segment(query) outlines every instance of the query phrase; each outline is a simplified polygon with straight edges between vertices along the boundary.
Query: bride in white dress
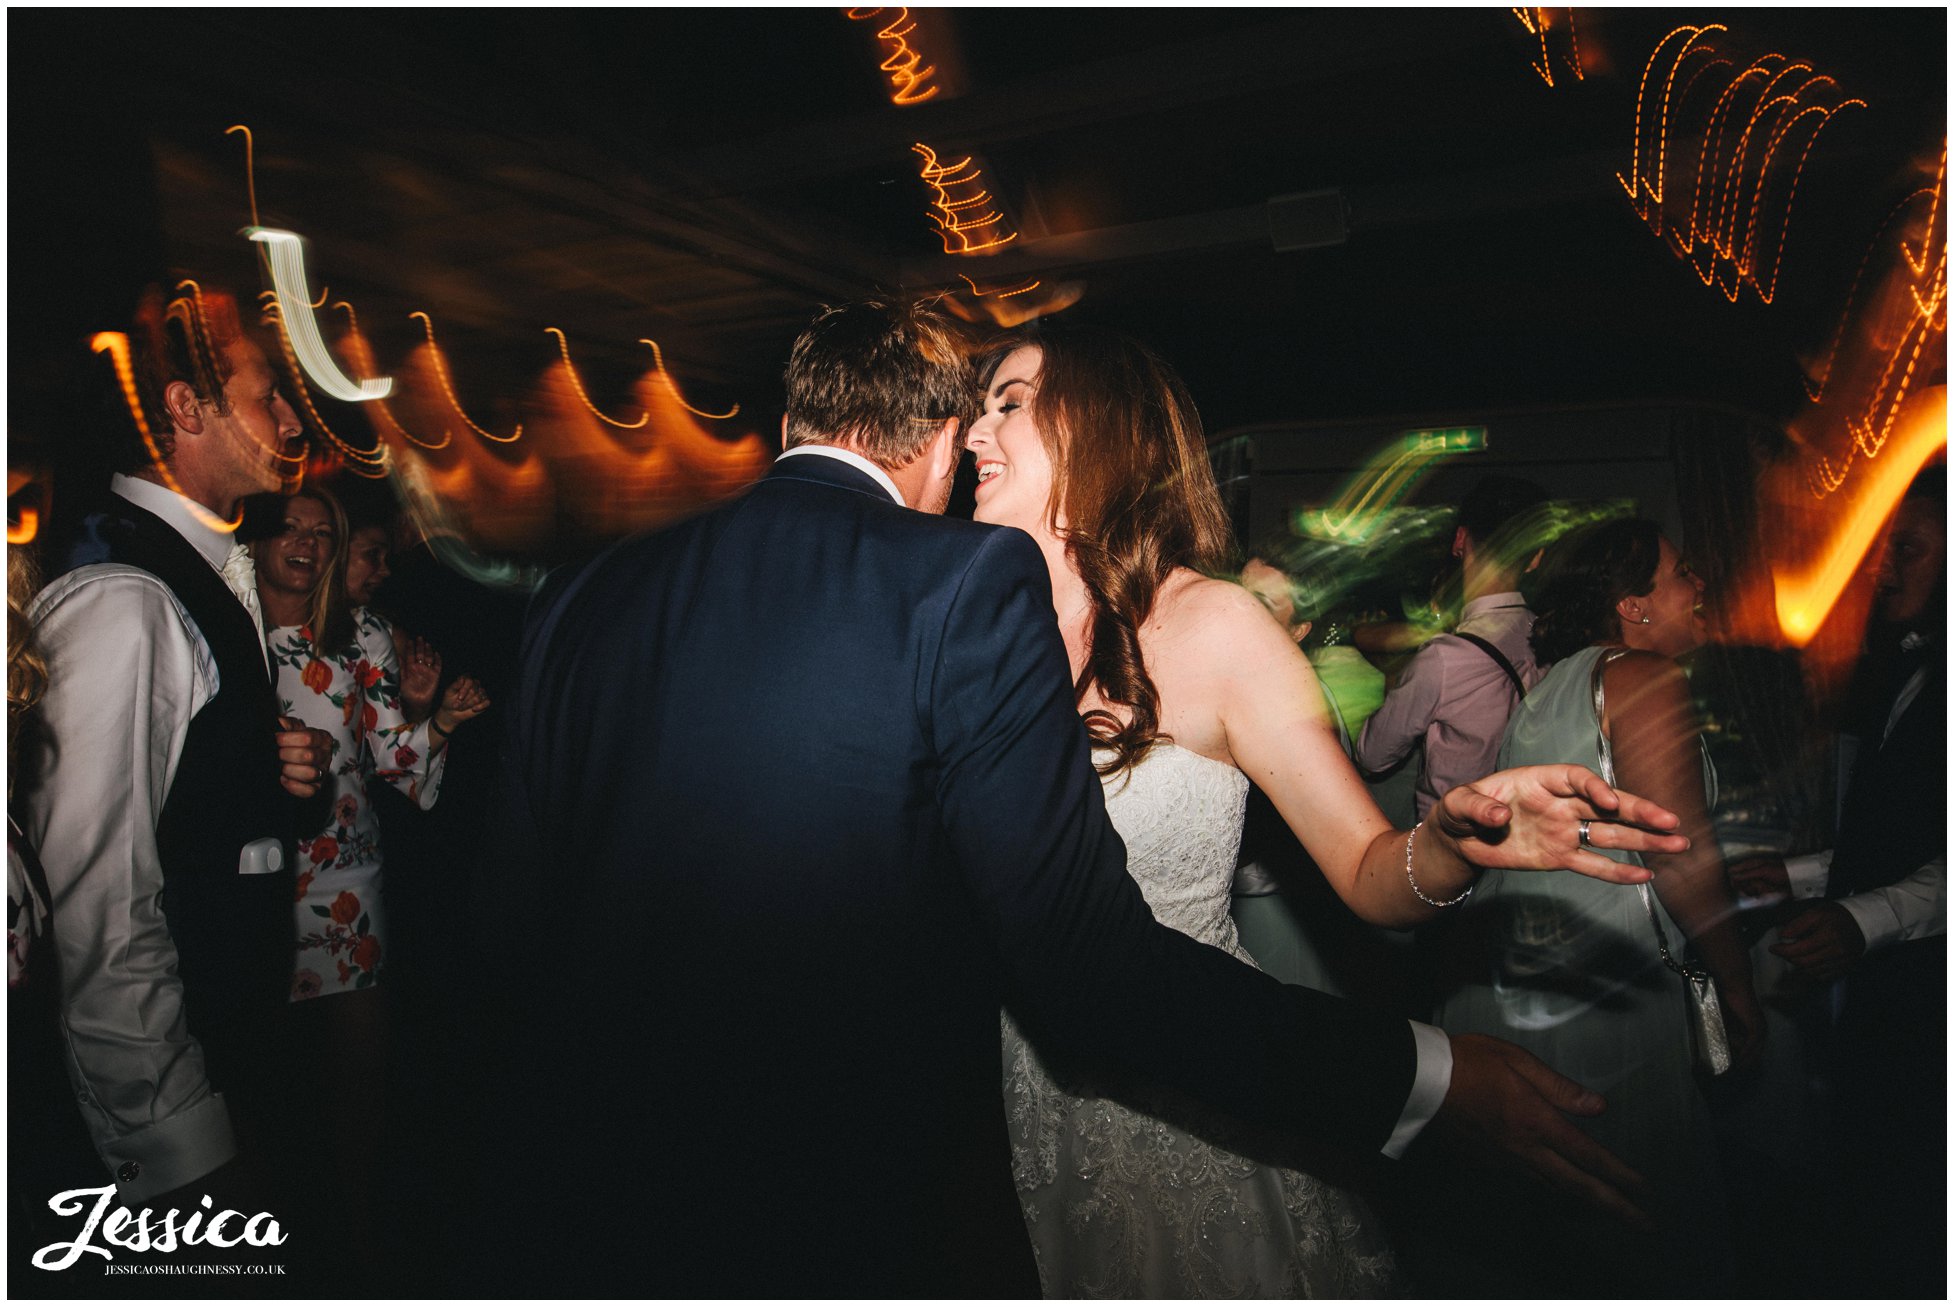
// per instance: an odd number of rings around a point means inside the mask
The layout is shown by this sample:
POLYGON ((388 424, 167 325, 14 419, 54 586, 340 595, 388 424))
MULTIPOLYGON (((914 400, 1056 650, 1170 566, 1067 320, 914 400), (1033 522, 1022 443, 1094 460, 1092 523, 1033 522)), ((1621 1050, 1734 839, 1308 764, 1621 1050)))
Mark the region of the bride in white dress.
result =
MULTIPOLYGON (((1373 924, 1410 926, 1468 890, 1476 870, 1466 851, 1492 857, 1468 832, 1513 821, 1503 857, 1535 842, 1531 816, 1561 783, 1509 772, 1451 792, 1411 836, 1391 828, 1341 751, 1308 662, 1253 594, 1209 575, 1223 568, 1229 533, 1196 414, 1178 378, 1145 348, 1117 336, 1042 327, 1012 336, 984 375, 984 412, 967 436, 978 473, 975 518, 1025 529, 1046 554, 1058 618, 1115 825, 1128 847, 1129 869, 1160 921, 1244 959, 1228 909, 1247 784, 1262 787, 1346 902, 1373 924)), ((1093 1074, 1052 1068, 1005 1017, 1005 1090, 1016 1181, 1048 1297, 1381 1296, 1402 1288, 1382 1234, 1361 1200, 1311 1175, 1248 1159, 1218 1142, 1235 1134, 1140 1087, 1118 1086, 1119 1102, 1098 1096, 1093 1074)))
MULTIPOLYGON (((1090 1078, 1049 1069, 1007 1014, 1004 1019, 1006 1102, 1016 1183, 1047 1296, 1141 1298, 1263 1296, 1337 1298, 1389 1296, 1401 1288, 1380 1228, 1360 1199, 1306 1173, 1250 1160, 1227 1146, 1230 1130, 1191 1104, 1156 1093, 1099 1097, 1090 1078)), ((1234 766, 1159 742, 1128 777, 1108 784, 1107 811, 1128 848, 1129 869, 1161 922, 1254 964, 1236 940, 1229 895, 1248 782, 1234 766)))

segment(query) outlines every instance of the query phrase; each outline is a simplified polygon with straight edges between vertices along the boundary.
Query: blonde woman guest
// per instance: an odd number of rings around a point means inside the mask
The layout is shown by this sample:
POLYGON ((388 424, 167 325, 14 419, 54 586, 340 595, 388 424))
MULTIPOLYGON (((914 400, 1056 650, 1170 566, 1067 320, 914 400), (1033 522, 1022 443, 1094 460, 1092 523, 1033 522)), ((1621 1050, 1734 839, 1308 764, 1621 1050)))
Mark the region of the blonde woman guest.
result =
POLYGON ((341 506, 324 490, 309 489, 284 500, 280 532, 254 543, 253 555, 281 711, 332 735, 330 802, 322 825, 298 843, 295 950, 291 994, 303 1026, 302 1042, 314 1060, 317 1088, 335 1142, 327 1168, 339 1189, 323 1207, 345 1221, 355 1252, 348 1269, 374 1265, 370 1199, 376 1185, 388 1032, 387 1010, 376 984, 384 969, 387 945, 380 832, 365 791, 368 777, 390 784, 427 809, 439 794, 450 738, 460 724, 486 710, 489 701, 472 679, 459 678, 427 719, 411 724, 401 710, 397 655, 385 624, 346 598, 347 531, 341 506))

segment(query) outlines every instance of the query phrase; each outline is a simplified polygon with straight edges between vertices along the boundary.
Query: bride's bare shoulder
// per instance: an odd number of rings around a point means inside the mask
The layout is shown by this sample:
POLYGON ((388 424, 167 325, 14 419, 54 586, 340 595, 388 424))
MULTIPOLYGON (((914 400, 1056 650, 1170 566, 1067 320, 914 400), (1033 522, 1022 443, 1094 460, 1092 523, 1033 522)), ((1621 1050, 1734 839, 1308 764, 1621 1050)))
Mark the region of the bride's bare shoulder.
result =
POLYGON ((1184 611, 1206 615, 1236 611, 1266 611, 1257 596, 1233 580, 1209 576, 1182 566, 1173 570, 1161 585, 1157 595, 1156 610, 1161 612, 1184 611))
POLYGON ((1178 644, 1225 649, 1243 639, 1281 632, 1272 615, 1255 595, 1235 582, 1206 576, 1181 567, 1170 574, 1160 588, 1150 626, 1156 626, 1160 635, 1178 644))

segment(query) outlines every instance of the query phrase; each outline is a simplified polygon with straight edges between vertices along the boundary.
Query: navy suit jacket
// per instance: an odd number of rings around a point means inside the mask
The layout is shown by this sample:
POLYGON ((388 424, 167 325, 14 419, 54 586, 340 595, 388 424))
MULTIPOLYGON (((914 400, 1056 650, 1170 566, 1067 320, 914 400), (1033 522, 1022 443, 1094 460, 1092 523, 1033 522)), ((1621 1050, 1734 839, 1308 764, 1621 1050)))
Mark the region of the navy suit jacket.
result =
POLYGON ((1025 533, 905 510, 857 468, 817 455, 783 460, 742 499, 668 530, 626 541, 541 591, 529 617, 509 748, 509 853, 536 873, 522 917, 543 934, 541 1059, 560 1072, 549 1164, 574 1192, 588 1275, 611 1247, 629 1247, 631 1292, 769 1296, 1035 1295, 1037 1283, 1012 1186, 1001 1094, 999 1005, 1008 1000, 1043 1041, 1203 1097, 1244 1120, 1376 1149, 1389 1135, 1408 1095, 1416 1058, 1408 1025, 1273 980, 1152 920, 1107 818, 1074 702, 1042 555, 1025 533))

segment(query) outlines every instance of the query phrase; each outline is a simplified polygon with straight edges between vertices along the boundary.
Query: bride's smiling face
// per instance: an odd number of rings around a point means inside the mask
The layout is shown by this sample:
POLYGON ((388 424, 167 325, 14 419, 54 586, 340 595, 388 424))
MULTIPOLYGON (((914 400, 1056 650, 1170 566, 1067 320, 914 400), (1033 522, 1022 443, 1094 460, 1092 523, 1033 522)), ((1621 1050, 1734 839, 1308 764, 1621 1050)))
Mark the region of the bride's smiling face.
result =
POLYGON ((1051 536, 1050 503, 1054 482, 1053 467, 1046 441, 1036 422, 1036 395, 1042 360, 1041 350, 1027 345, 1014 351, 996 368, 984 398, 984 413, 971 427, 966 444, 975 461, 978 476, 974 516, 977 521, 1018 527, 1037 537, 1051 536))

